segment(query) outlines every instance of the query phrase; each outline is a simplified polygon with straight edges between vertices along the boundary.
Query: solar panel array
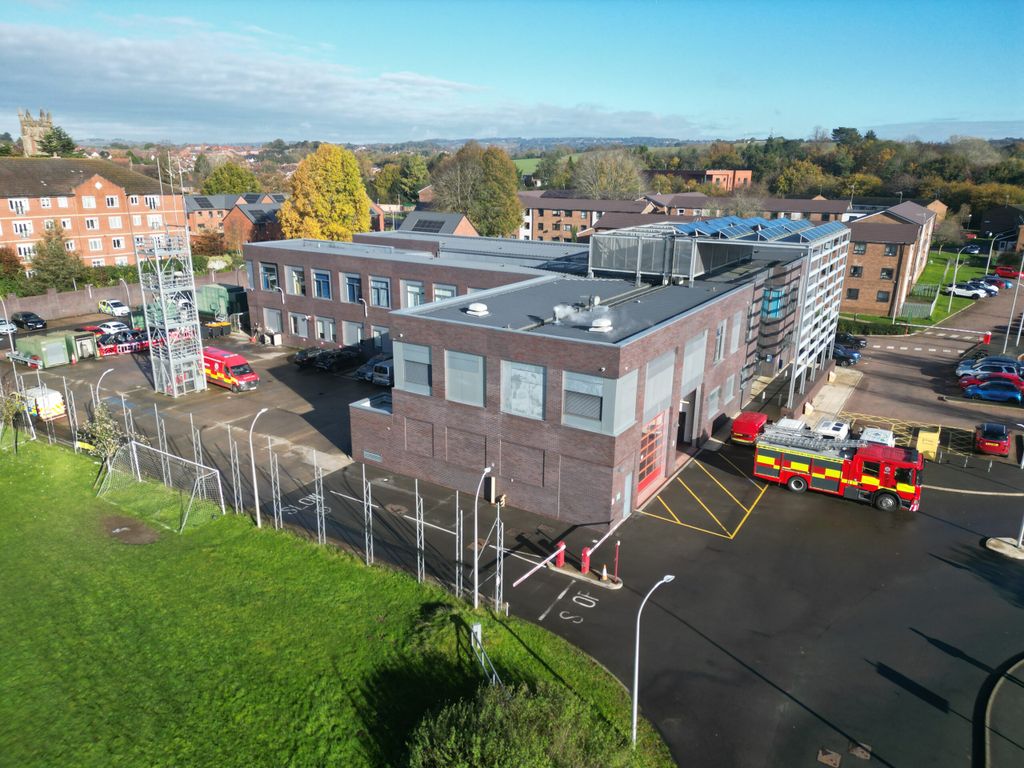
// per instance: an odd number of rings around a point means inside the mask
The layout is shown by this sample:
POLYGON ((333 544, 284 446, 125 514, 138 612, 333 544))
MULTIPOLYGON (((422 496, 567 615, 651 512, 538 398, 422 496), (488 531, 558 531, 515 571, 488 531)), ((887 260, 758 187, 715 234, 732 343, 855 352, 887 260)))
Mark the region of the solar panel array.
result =
POLYGON ((444 220, 436 219, 430 219, 422 218, 415 222, 411 229, 412 232, 434 233, 434 234, 439 233, 445 224, 444 220))
POLYGON ((194 200, 197 206, 202 209, 212 209, 213 205, 208 198, 204 197, 195 197, 194 200))

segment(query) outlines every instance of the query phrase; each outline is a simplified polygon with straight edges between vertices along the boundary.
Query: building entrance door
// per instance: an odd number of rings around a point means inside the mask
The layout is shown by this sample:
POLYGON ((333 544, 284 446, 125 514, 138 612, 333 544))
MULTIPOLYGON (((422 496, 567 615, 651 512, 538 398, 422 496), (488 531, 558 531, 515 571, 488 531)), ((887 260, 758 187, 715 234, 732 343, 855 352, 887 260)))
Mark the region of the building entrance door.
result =
POLYGON ((640 446, 639 457, 638 484, 638 496, 664 476, 665 463, 664 459, 665 449, 665 413, 663 412, 651 420, 643 429, 640 446))

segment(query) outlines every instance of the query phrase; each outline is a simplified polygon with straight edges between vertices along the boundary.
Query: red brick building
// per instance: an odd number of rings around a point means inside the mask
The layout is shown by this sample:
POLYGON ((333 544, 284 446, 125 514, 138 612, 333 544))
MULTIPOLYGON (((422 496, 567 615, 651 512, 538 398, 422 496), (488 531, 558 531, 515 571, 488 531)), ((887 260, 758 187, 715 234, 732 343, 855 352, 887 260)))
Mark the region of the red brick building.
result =
POLYGON ((134 242, 152 233, 186 225, 182 196, 173 194, 157 180, 104 160, 59 158, 26 158, 0 157, 0 246, 9 246, 15 250, 26 270, 30 270, 36 244, 48 230, 62 228, 68 251, 77 254, 85 265, 94 267, 134 264, 134 242))
POLYGON ((604 214, 615 212, 637 214, 651 212, 653 204, 645 200, 602 200, 572 197, 562 191, 533 192, 519 192, 520 203, 524 209, 524 221, 518 238, 554 242, 573 242, 583 233, 588 233, 604 214))

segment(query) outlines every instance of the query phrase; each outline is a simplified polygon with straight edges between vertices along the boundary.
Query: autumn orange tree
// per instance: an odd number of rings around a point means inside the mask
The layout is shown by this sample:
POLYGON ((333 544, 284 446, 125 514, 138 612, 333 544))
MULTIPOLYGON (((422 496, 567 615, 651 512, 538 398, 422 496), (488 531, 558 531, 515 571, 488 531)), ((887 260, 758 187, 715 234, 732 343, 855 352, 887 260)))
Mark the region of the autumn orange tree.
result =
POLYGON ((370 227, 370 202, 361 179, 357 160, 349 150, 333 145, 323 144, 301 161, 291 180, 291 197, 283 203, 278 216, 283 235, 287 238, 305 238, 350 241, 354 233, 368 231, 370 227))

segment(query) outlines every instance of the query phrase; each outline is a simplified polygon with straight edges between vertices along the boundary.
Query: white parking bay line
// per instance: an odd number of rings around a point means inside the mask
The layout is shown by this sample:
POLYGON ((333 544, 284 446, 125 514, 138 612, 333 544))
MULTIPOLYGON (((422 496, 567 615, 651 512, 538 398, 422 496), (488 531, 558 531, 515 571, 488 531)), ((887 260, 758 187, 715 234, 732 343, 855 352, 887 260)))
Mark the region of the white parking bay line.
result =
POLYGON ((935 348, 929 348, 928 351, 931 352, 935 352, 938 350, 935 348))
POLYGON ((909 348, 905 346, 902 346, 898 348, 902 351, 905 351, 909 348))
POLYGON ((891 349, 889 350, 895 349, 895 347, 890 345, 885 347, 887 349, 891 349))
POLYGON ((922 351, 922 348, 920 347, 914 347, 914 351, 922 351))

